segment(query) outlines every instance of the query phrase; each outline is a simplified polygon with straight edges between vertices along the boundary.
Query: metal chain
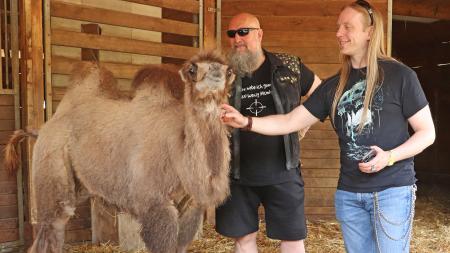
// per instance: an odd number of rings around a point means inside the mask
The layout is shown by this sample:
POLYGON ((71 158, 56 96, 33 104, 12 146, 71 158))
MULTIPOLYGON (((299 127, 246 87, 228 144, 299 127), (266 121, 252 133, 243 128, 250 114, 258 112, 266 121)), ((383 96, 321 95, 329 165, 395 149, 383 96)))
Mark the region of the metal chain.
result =
POLYGON ((403 248, 404 249, 409 241, 411 240, 413 223, 415 212, 415 206, 416 194, 417 186, 414 184, 411 188, 411 209, 407 219, 405 221, 397 223, 388 220, 382 213, 379 207, 378 198, 378 193, 374 191, 374 228, 376 240, 377 247, 379 252, 381 253, 381 250, 378 237, 377 226, 377 216, 382 231, 389 239, 395 241, 399 241, 403 239, 408 235, 408 237, 403 248), (409 221, 408 228, 404 235, 397 239, 388 234, 382 223, 382 219, 389 223, 389 224, 399 226, 404 224, 409 221))

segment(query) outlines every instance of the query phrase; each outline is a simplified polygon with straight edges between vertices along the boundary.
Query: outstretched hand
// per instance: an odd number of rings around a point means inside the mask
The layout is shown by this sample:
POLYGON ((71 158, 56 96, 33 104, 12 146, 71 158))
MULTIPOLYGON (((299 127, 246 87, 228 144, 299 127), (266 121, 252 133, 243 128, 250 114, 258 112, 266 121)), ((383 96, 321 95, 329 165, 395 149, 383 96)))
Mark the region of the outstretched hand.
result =
POLYGON ((221 105, 222 113, 220 118, 223 123, 234 128, 242 128, 247 125, 248 121, 249 120, 245 117, 238 111, 233 107, 227 104, 223 104, 221 105))

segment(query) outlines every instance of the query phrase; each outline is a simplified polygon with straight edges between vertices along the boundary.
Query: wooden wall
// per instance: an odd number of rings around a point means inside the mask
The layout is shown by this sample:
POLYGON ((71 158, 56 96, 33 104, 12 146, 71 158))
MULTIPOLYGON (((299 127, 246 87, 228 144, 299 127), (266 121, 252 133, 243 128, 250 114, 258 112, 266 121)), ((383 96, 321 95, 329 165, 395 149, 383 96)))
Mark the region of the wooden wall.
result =
MULTIPOLYGON (((222 0, 222 46, 227 49, 228 41, 225 33, 231 16, 241 12, 249 12, 256 15, 259 19, 264 32, 263 47, 270 51, 290 53, 301 57, 305 64, 323 79, 336 73, 339 66, 339 53, 335 36, 337 18, 342 6, 353 1, 339 0, 291 0, 287 1, 265 0, 222 0)), ((305 201, 306 213, 309 218, 318 217, 328 217, 334 215, 334 194, 339 173, 339 148, 336 136, 328 120, 324 123, 318 123, 312 127, 301 142, 301 149, 302 171, 305 182, 305 201)), ((387 21, 388 0, 372 0, 371 2, 380 10, 387 21)))
MULTIPOLYGON (((19 240, 19 231, 18 212, 17 183, 16 176, 10 174, 4 167, 2 162, 0 165, 0 243, 9 242, 19 240)), ((15 128, 14 95, 0 95, 0 150, 2 151, 10 136, 15 128)), ((0 161, 3 161, 3 151, 0 154, 0 161)))
POLYGON ((397 21, 393 22, 393 56, 397 58, 409 66, 414 68, 416 72, 428 99, 436 128, 436 139, 434 144, 415 158, 417 177, 420 183, 447 185, 450 179, 450 158, 448 154, 448 143, 450 143, 450 135, 448 130, 450 126, 450 117, 448 113, 450 105, 450 21, 441 20, 433 23, 422 23, 406 21, 397 21))

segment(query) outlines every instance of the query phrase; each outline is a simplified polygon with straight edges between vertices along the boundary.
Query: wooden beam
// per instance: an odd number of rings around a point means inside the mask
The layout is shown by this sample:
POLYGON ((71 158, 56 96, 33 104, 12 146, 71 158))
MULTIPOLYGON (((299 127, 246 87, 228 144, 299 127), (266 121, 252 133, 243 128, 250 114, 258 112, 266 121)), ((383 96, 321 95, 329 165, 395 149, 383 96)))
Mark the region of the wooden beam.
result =
POLYGON ((446 0, 425 0, 427 1, 419 0, 393 0, 393 15, 409 16, 429 18, 448 20, 450 20, 450 1, 446 0))
POLYGON ((191 57, 197 53, 199 49, 197 48, 176 45, 172 45, 154 42, 145 41, 114 37, 101 35, 103 36, 61 30, 52 30, 52 44, 57 45, 84 48, 88 48, 121 52, 170 57, 176 58, 187 59, 191 57))
POLYGON ((52 1, 51 6, 51 16, 86 21, 132 28, 169 33, 193 36, 198 36, 198 25, 195 24, 167 19, 158 18, 135 14, 93 7, 77 4, 67 3, 56 1, 52 1))
POLYGON ((215 0, 204 0, 203 11, 204 15, 203 16, 204 23, 203 21, 203 45, 204 49, 209 50, 216 48, 216 42, 215 38, 216 34, 216 7, 215 0))
POLYGON ((199 4, 198 0, 124 0, 124 1, 154 6, 164 8, 172 9, 181 11, 186 12, 198 14, 199 12, 199 4))

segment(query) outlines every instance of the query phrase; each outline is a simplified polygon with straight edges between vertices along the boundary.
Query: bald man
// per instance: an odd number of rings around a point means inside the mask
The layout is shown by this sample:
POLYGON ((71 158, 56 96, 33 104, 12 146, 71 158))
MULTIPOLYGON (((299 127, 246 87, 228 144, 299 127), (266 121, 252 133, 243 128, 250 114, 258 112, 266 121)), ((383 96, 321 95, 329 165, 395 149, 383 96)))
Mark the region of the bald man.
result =
MULTIPOLYGON (((250 253, 257 252, 256 237, 259 222, 258 207, 262 204, 265 210, 265 218, 268 238, 281 240, 281 253, 297 252, 304 252, 304 246, 303 241, 306 237, 306 223, 304 215, 304 192, 300 169, 299 154, 300 150, 298 132, 283 136, 265 136, 244 130, 234 129, 232 136, 231 193, 230 198, 216 210, 216 230, 221 234, 235 239, 235 253, 250 253)), ((233 17, 229 24, 227 32, 231 48, 229 55, 230 63, 237 75, 232 92, 230 103, 245 116, 257 117, 275 114, 283 114, 289 112, 299 105, 301 96, 309 96, 320 83, 320 79, 304 65, 298 57, 285 54, 276 54, 268 52, 262 48, 263 31, 258 20, 254 15, 247 13, 242 13, 233 17)), ((246 130, 251 128, 250 120, 246 130)))

